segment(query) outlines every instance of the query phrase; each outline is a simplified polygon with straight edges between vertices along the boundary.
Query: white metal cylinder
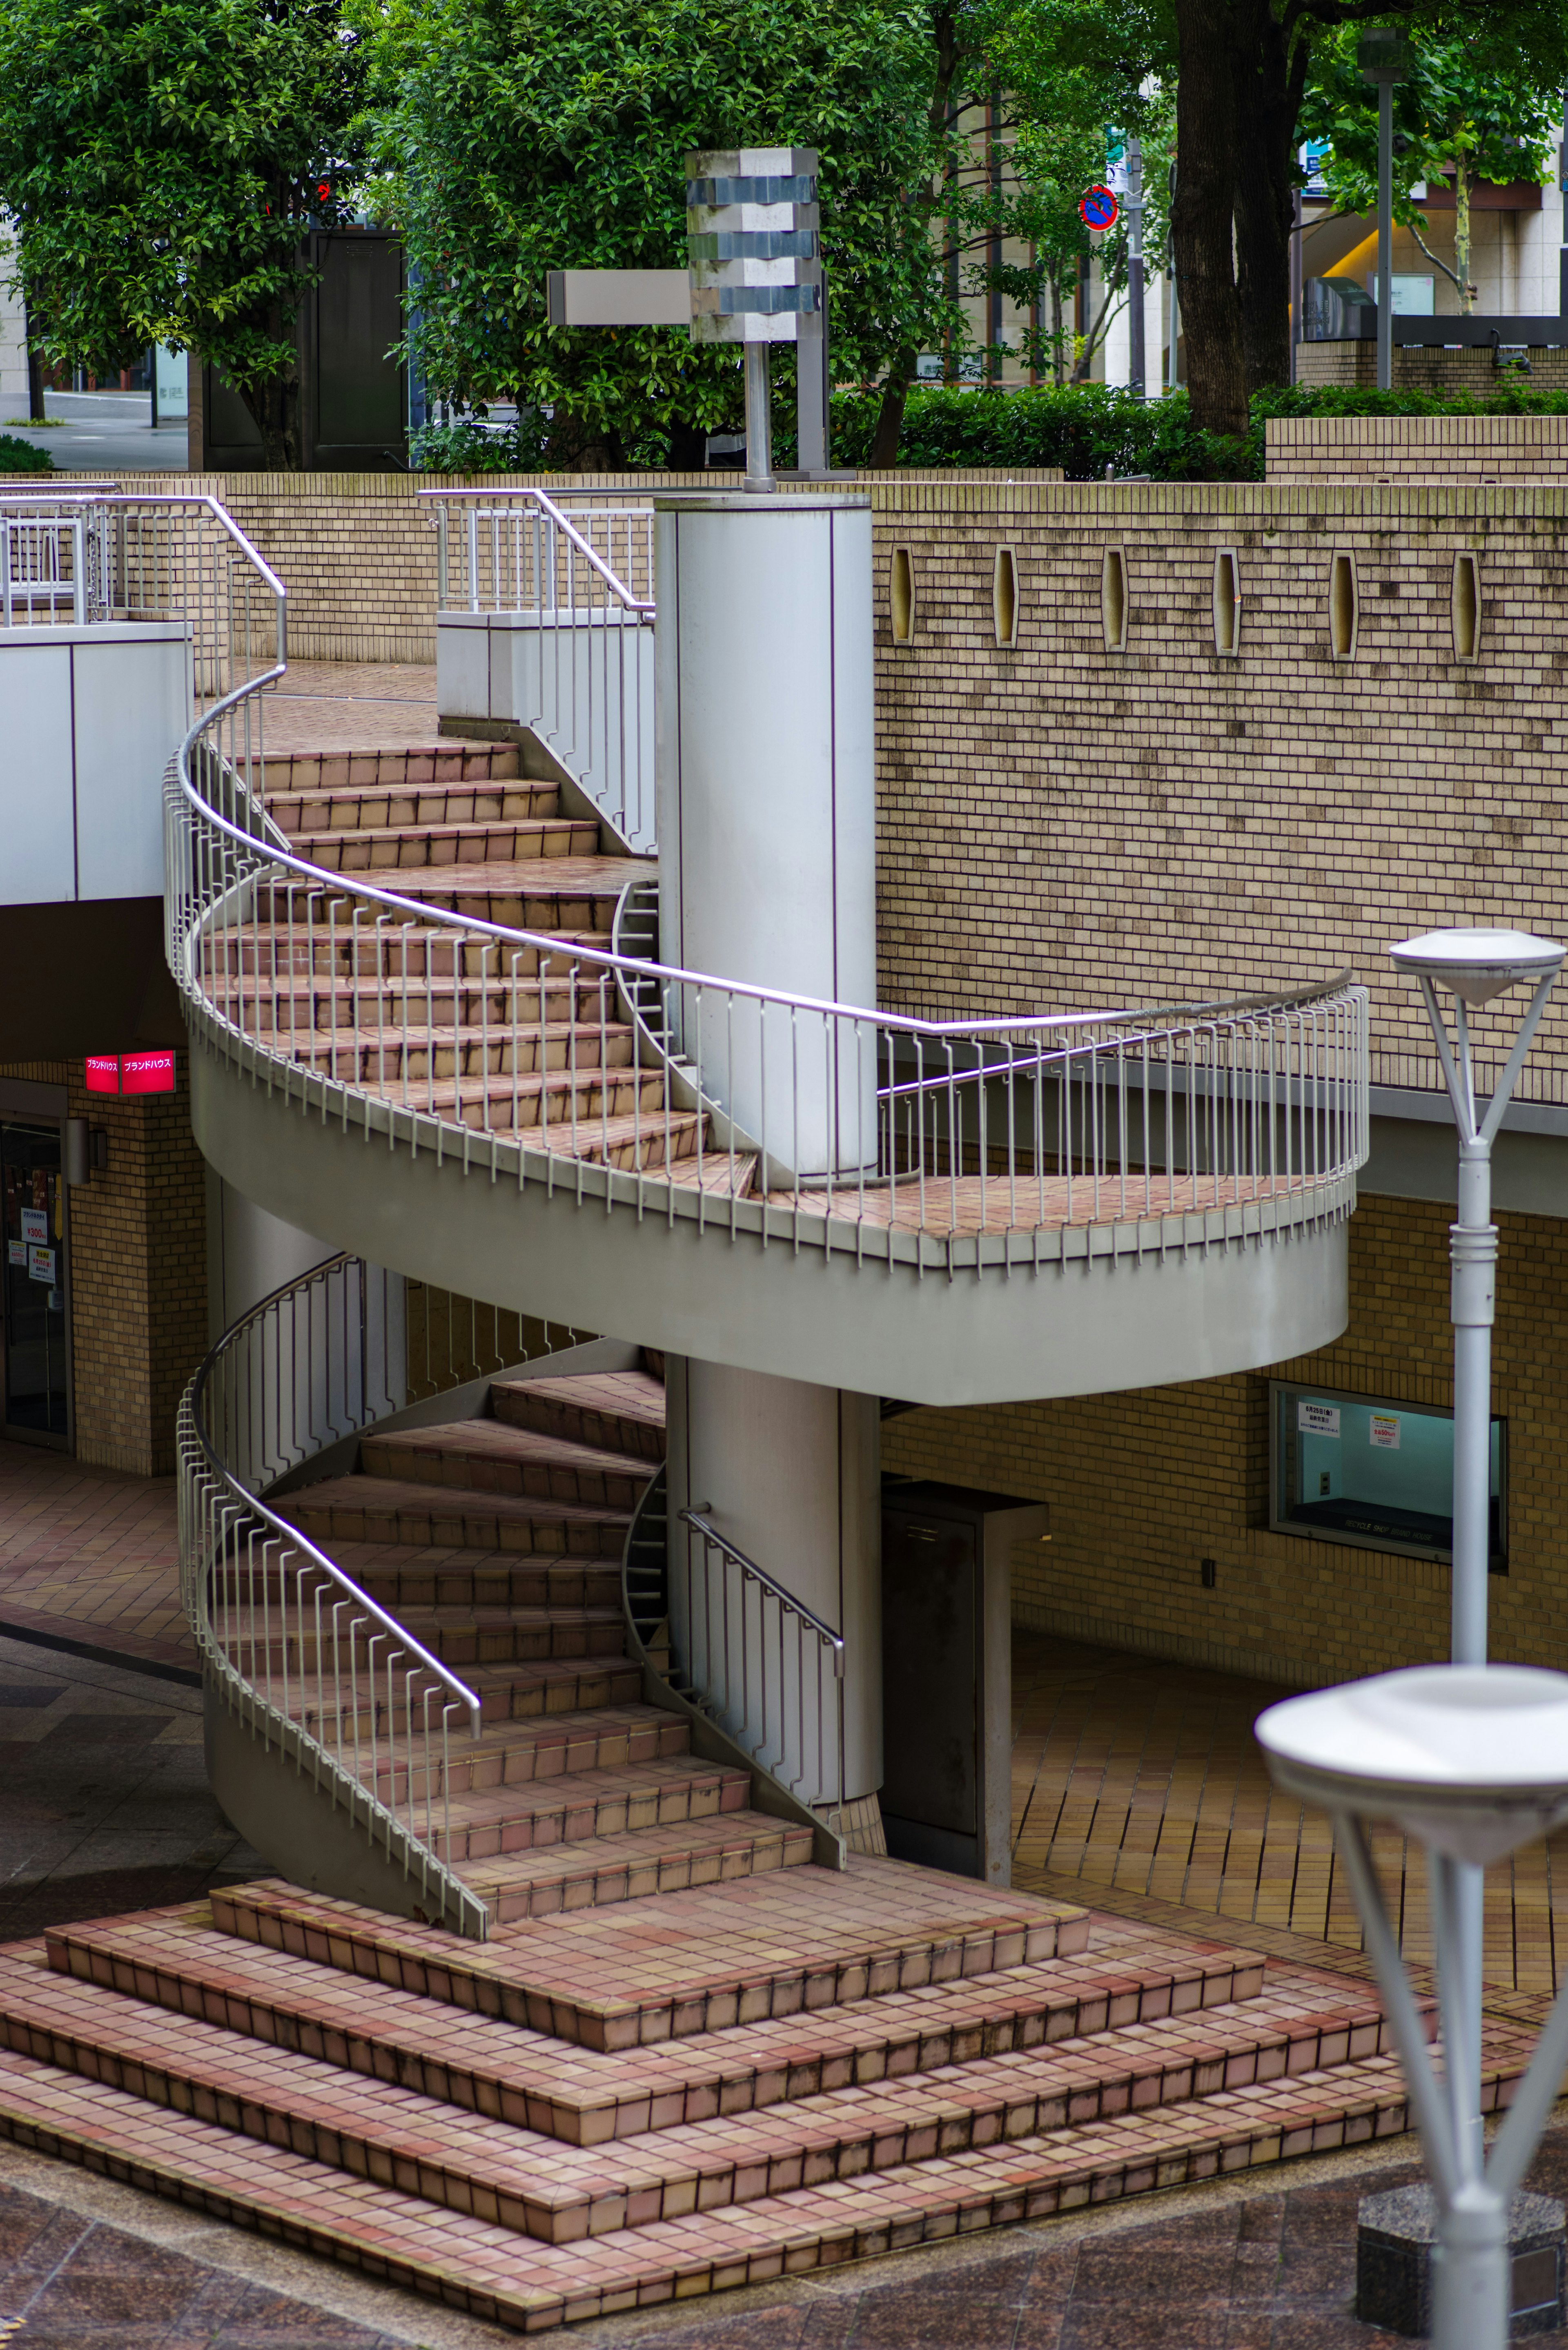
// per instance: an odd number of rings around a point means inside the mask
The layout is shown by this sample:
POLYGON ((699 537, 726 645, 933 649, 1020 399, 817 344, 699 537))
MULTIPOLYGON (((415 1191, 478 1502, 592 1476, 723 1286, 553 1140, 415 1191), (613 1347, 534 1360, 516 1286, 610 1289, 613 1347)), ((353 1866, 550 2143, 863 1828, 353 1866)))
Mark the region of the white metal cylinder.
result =
POLYGON ((1442 2212, 1433 2262, 1434 2350, 1503 2350, 1510 2333, 1511 2273, 1508 2241, 1508 2213, 1500 2196, 1479 2182, 1467 2185, 1442 2212))
MULTIPOLYGON (((662 960, 797 996, 871 1008, 876 1001, 875 796, 870 505, 863 497, 704 493, 659 500, 655 525, 658 608, 656 723, 662 960)), ((691 990, 670 1014, 685 1051, 700 1060, 704 1086, 777 1169, 810 1178, 876 1160, 876 1048, 872 1026, 691 990)))
POLYGON ((676 1653, 718 1702, 719 1718, 738 1736, 748 1701, 755 1731, 765 1667, 774 1771, 813 1804, 853 1803, 880 1788, 882 1773, 879 1399, 694 1359, 667 1357, 670 1622, 676 1653), (842 1745, 823 1784, 817 1783, 815 1699, 809 1694, 802 1722, 793 1644, 781 1669, 775 1616, 740 1603, 738 1578, 729 1577, 679 1513, 703 1505, 719 1531, 842 1638, 842 1745), (770 1654, 763 1655, 764 1621, 770 1654))

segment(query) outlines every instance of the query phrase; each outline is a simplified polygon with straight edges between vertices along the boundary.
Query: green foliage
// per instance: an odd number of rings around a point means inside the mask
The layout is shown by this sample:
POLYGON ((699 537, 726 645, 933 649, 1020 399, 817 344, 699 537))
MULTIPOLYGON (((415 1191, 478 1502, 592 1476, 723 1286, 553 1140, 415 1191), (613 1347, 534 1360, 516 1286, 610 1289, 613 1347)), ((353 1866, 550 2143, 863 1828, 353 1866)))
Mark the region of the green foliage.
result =
MULTIPOLYGON (((921 385, 910 390, 898 456, 901 466, 1019 470, 1061 466, 1069 480, 1103 479, 1108 464, 1118 477, 1147 475, 1157 480, 1262 480, 1267 422, 1269 416, 1568 413, 1568 392, 1538 392, 1518 384, 1483 397, 1296 387, 1259 391, 1251 400, 1249 431, 1237 440, 1194 428, 1185 390, 1145 402, 1120 390, 1090 384, 1000 391, 921 385)), ((833 457, 838 466, 865 463, 879 403, 873 393, 836 392, 833 403, 833 457)))
POLYGON ((14 434, 0 432, 0 474, 52 473, 56 470, 48 452, 35 447, 28 442, 14 434))
POLYGON ((453 474, 507 473, 535 472, 544 468, 545 432, 531 413, 506 430, 493 430, 464 421, 444 425, 428 424, 410 436, 410 463, 412 470, 453 474))
POLYGON ((739 347, 693 347, 683 329, 572 330, 550 327, 545 313, 545 272, 565 266, 670 268, 685 265, 683 157, 692 148, 765 143, 813 144, 821 150, 823 229, 837 369, 862 380, 876 376, 891 348, 939 331, 942 305, 931 254, 905 194, 930 169, 926 19, 908 0, 433 0, 425 16, 395 30, 402 81, 380 160, 397 177, 396 213, 405 234, 417 307, 410 338, 434 396, 465 401, 504 397, 552 411, 551 463, 620 462, 633 442, 670 428, 732 429, 743 407, 739 347))
POLYGON ((297 255, 306 229, 350 220, 359 165, 348 150, 363 77, 360 46, 341 24, 337 0, 6 0, 0 11, 0 204, 16 224, 14 261, 42 348, 51 360, 112 372, 159 341, 214 361, 255 413, 273 463, 284 462, 285 426, 267 411, 268 394, 295 370, 294 317, 306 283, 297 255))

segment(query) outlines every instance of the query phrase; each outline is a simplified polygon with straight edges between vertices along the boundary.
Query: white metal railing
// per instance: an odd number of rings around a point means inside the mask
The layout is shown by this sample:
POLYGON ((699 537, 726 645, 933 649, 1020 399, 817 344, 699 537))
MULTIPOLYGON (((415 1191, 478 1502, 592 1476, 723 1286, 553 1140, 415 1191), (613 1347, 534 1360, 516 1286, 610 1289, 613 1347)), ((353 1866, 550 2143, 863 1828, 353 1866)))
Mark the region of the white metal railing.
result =
POLYGON ((803 1803, 815 1807, 839 1804, 843 1792, 843 1638, 718 1530, 702 1511, 686 1508, 678 1516, 699 1538, 678 1544, 672 1554, 669 1594, 673 1661, 688 1681, 702 1690, 706 1706, 740 1746, 803 1803))
POLYGON ((1178 1219, 1183 1242, 1293 1227, 1348 1212, 1367 1141, 1366 992, 1345 978, 1293 994, 1216 1004, 935 1023, 766 991, 538 932, 467 919, 250 838, 244 809, 226 813, 197 727, 166 793, 170 964, 192 1009, 220 1048, 327 1113, 518 1184, 571 1182, 575 1195, 791 1243, 977 1274, 1081 1253, 1085 1226, 1123 1226, 1139 1249, 1178 1219))
POLYGON ((361 1826, 368 1841, 418 1887, 421 1908, 472 1937, 483 1938, 489 1914, 441 1856, 451 1851, 450 1744, 454 1724, 478 1736, 481 1700, 319 1547, 257 1494, 317 1454, 399 1409, 407 1398, 408 1364, 400 1277, 342 1256, 283 1286, 240 1318, 209 1354, 182 1399, 176 1428, 182 1599, 205 1667, 228 1708, 361 1826))
POLYGON ((438 541, 438 612, 441 618, 492 616, 508 624, 515 717, 545 741, 633 850, 650 853, 656 840, 652 739, 654 677, 652 504, 536 489, 420 491, 432 509, 438 541))

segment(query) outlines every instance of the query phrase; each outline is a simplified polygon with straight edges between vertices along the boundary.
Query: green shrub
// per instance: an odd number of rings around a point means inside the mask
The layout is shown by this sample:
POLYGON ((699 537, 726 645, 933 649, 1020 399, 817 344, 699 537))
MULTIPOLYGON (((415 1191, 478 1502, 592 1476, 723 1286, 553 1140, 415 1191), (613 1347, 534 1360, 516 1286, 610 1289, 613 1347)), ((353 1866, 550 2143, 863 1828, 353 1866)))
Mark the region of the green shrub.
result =
POLYGON ((537 419, 530 414, 503 430, 493 430, 467 421, 422 427, 410 437, 410 462, 411 470, 452 474, 530 473, 541 469, 544 438, 537 419))
POLYGON ((50 473, 56 470, 49 453, 14 434, 0 432, 0 474, 50 473))
MULTIPOLYGON (((1002 390, 928 384, 910 390, 898 452, 900 467, 1020 470, 1059 466, 1072 481, 1104 478, 1108 464, 1117 476, 1146 474, 1156 480, 1262 480, 1267 422, 1272 415, 1399 415, 1568 413, 1568 392, 1537 391, 1515 382, 1487 396, 1283 386, 1253 396, 1249 432, 1238 440, 1194 430, 1184 389, 1144 402, 1124 390, 1096 384, 1002 390)), ((880 405, 877 392, 836 391, 833 400, 834 463, 852 467, 867 462, 880 405)))

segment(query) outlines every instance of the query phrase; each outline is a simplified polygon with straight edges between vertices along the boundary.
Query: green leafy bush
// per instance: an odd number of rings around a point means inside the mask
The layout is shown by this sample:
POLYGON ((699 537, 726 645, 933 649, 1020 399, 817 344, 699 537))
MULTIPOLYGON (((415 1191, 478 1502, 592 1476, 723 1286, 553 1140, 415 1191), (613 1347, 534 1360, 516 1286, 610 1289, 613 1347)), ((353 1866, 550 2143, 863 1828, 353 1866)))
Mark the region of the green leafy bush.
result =
MULTIPOLYGON (((900 467, 1020 470, 1059 466, 1071 480, 1144 474, 1157 480, 1262 480, 1269 417, 1568 412, 1568 392, 1536 391, 1518 382, 1484 396, 1287 386, 1253 396, 1248 434, 1233 439, 1194 430, 1185 390, 1143 402, 1123 390, 1095 384, 1004 390, 931 385, 910 390, 899 446, 900 467)), ((879 392, 836 391, 833 400, 834 463, 847 467, 866 463, 880 403, 879 392)))
POLYGON ((48 452, 13 434, 0 432, 0 473, 51 473, 56 470, 48 452))
POLYGON ((537 419, 529 413, 504 430, 493 430, 469 421, 425 425, 410 437, 410 465, 415 471, 455 474, 528 473, 542 470, 544 436, 537 419))

